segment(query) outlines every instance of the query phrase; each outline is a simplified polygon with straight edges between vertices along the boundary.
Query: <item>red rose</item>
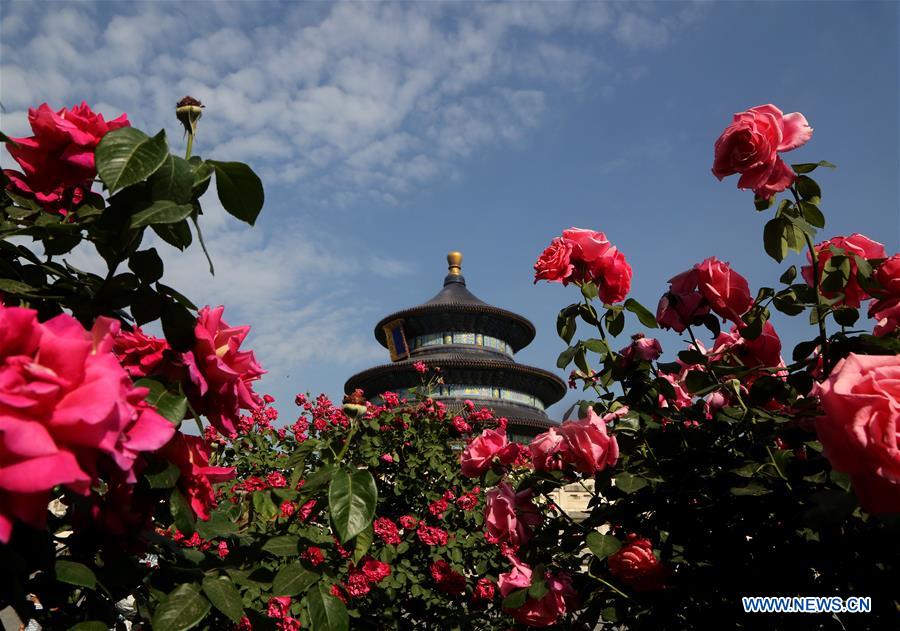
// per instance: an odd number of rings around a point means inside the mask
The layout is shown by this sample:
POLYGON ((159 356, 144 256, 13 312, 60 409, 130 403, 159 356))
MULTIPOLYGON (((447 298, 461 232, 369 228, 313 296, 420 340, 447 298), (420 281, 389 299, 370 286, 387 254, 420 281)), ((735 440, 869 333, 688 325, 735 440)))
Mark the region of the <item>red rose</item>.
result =
MULTIPOLYGON (((844 293, 844 298, 834 304, 857 308, 862 300, 869 298, 869 294, 860 286, 857 277, 858 266, 855 259, 856 256, 865 259, 877 259, 886 257, 884 246, 859 233, 855 233, 847 237, 838 236, 815 245, 818 262, 817 267, 820 281, 825 279, 823 272, 825 263, 833 257, 832 247, 843 251, 848 260, 850 271, 846 283, 840 292, 828 292, 821 290, 822 295, 828 298, 833 298, 839 293, 844 293)), ((811 255, 807 252, 807 259, 810 264, 801 268, 802 275, 808 285, 815 286, 811 255)))
POLYGON ((240 415, 239 409, 255 410, 262 404, 262 400, 252 389, 252 382, 259 379, 265 372, 258 364, 252 351, 240 351, 240 347, 250 330, 249 326, 231 327, 221 318, 225 307, 219 306, 212 310, 207 306, 200 310, 195 328, 196 341, 193 350, 183 354, 191 385, 187 393, 193 408, 199 413, 204 414, 217 429, 228 436, 236 435, 235 427, 240 415))
POLYGON ((59 315, 43 323, 38 323, 36 310, 0 305, 0 542, 9 540, 14 518, 36 527, 44 527, 51 489, 62 484, 77 492, 87 495, 101 465, 112 464, 127 483, 135 482, 134 464, 141 452, 154 451, 166 443, 175 432, 174 426, 143 401, 149 390, 135 387, 112 352, 113 338, 120 324, 108 318, 99 318, 90 332, 71 316, 59 315))
POLYGON ((362 572, 370 583, 376 584, 388 577, 391 573, 391 567, 386 563, 374 559, 370 557, 364 557, 361 569, 362 572))
POLYGON ((540 280, 546 280, 552 282, 562 282, 567 285, 574 270, 574 266, 571 261, 573 244, 561 238, 555 238, 539 257, 534 266, 535 272, 535 284, 540 280))
POLYGON ((668 281, 670 285, 669 291, 662 296, 658 305, 656 318, 660 327, 682 333, 688 326, 698 322, 709 313, 709 304, 698 290, 698 273, 695 267, 672 278, 668 281))
POLYGON ((816 419, 816 428, 824 453, 835 470, 850 474, 854 489, 863 508, 870 513, 900 512, 900 358, 896 356, 865 356, 851 353, 837 364, 828 379, 819 385, 817 392, 825 415, 816 419))
POLYGON ((448 532, 440 528, 426 525, 424 522, 419 522, 417 527, 416 534, 421 541, 427 545, 432 546, 446 546, 449 538, 448 532))
POLYGON ((486 493, 485 520, 488 535, 497 541, 507 541, 511 545, 517 547, 525 543, 531 538, 532 528, 541 524, 543 519, 533 501, 533 491, 529 489, 516 493, 507 481, 503 481, 495 488, 486 493))
POLYGON ((287 615, 292 601, 291 597, 285 596, 277 596, 269 599, 267 609, 267 616, 271 618, 281 619, 287 615))
POLYGON ((736 113, 732 123, 725 130, 715 143, 715 155, 712 172, 720 180, 736 173, 742 174, 737 186, 742 189, 752 189, 757 196, 767 199, 791 186, 797 177, 777 153, 792 150, 804 144, 811 138, 813 130, 801 113, 784 114, 774 105, 768 104, 751 108, 747 111, 736 113))
POLYGON ((663 588, 668 574, 667 568, 654 556, 652 543, 647 538, 639 538, 635 533, 629 533, 626 544, 608 558, 608 565, 611 574, 637 591, 644 591, 657 590, 663 588))
POLYGON ((235 468, 209 467, 209 450, 202 437, 186 435, 178 431, 170 442, 158 451, 159 455, 176 465, 181 472, 177 486, 187 498, 194 513, 201 519, 205 520, 209 519, 209 509, 216 506, 215 495, 212 488, 212 483, 225 481, 234 477, 235 468))
POLYGON ((133 331, 120 331, 114 340, 114 351, 122 365, 131 377, 135 379, 148 376, 157 373, 164 360, 165 353, 171 349, 165 339, 145 335, 137 326, 133 331))
POLYGON ((449 563, 444 560, 438 560, 431 565, 430 570, 432 576, 439 590, 445 593, 453 595, 463 594, 466 589, 466 580, 463 575, 453 570, 449 563))
POLYGON ((472 439, 463 451, 460 458, 461 470, 462 474, 468 477, 478 477, 489 469, 493 465, 495 457, 501 465, 506 466, 513 462, 518 452, 516 446, 508 441, 505 432, 500 432, 486 428, 481 435, 472 439))
POLYGON ((478 603, 483 603, 493 601, 495 594, 495 585, 491 580, 483 577, 483 578, 478 579, 473 594, 472 601, 478 603))
POLYGON ((740 317, 749 310, 753 303, 748 284, 745 278, 730 268, 728 263, 719 261, 714 257, 710 257, 695 267, 697 274, 698 289, 712 310, 723 318, 731 321, 740 326, 741 321, 740 317))
POLYGON ((385 544, 393 544, 395 545, 401 543, 401 541, 397 525, 389 518, 382 517, 375 519, 373 526, 374 531, 382 540, 385 544))
POLYGON ((10 178, 9 189, 36 200, 46 211, 65 215, 77 205, 91 188, 92 181, 96 174, 94 152, 102 137, 109 131, 130 125, 125 114, 111 121, 106 122, 101 114, 94 113, 85 102, 68 110, 64 108, 54 113, 45 102, 36 109, 30 107, 28 118, 34 135, 27 138, 14 138, 15 145, 7 144, 7 149, 20 166, 23 172, 8 170, 3 172, 10 178))

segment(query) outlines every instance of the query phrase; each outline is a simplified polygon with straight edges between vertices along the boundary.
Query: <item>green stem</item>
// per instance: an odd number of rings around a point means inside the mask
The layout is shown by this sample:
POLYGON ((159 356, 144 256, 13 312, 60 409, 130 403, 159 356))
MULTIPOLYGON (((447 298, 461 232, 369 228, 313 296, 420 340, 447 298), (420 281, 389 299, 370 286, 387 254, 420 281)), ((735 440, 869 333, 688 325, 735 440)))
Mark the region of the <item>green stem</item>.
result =
POLYGON ((604 585, 623 597, 630 600, 631 598, 626 594, 607 581, 595 575, 590 574, 591 577, 604 585))
MULTIPOLYGON (((804 236, 810 255, 813 270, 814 288, 816 295, 816 317, 819 330, 820 346, 820 355, 824 358, 828 340, 824 320, 824 311, 825 306, 822 300, 821 288, 821 272, 817 253, 810 237, 805 231, 804 236)), ((799 209, 801 201, 795 187, 790 188, 799 209)))
POLYGON ((194 136, 192 132, 188 132, 187 137, 187 141, 185 160, 190 159, 192 152, 193 138, 194 136))
POLYGON ((770 448, 766 445, 766 450, 769 455, 773 465, 781 479, 784 480, 788 490, 792 491, 792 487, 790 483, 787 478, 778 465, 770 448))
POLYGON ((335 464, 339 464, 345 455, 358 428, 357 419, 354 417, 351 421, 351 428, 347 435, 344 443, 340 451, 335 458, 335 464))

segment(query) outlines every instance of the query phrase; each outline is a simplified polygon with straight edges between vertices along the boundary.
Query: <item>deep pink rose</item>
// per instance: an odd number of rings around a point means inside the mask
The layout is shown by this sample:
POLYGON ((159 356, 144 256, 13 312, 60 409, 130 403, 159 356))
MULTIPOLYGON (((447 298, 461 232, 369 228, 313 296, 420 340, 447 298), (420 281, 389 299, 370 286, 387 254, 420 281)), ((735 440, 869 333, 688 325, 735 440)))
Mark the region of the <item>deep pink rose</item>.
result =
MULTIPOLYGON (((538 599, 529 597, 520 608, 504 610, 518 622, 535 627, 546 627, 555 624, 566 611, 574 607, 576 595, 568 575, 561 573, 544 572, 544 581, 547 588, 546 594, 538 599)), ((533 571, 528 565, 520 561, 514 555, 508 558, 513 565, 511 572, 500 574, 498 583, 501 594, 504 598, 515 590, 530 587, 533 580, 533 571)))
POLYGON ((195 328, 196 342, 193 350, 182 355, 192 384, 187 393, 193 408, 199 413, 204 414, 219 431, 230 437, 236 434, 235 426, 240 416, 240 409, 256 410, 262 403, 261 398, 252 390, 252 382, 259 379, 265 372, 257 362, 252 351, 241 351, 240 346, 250 331, 250 326, 231 327, 221 318, 225 307, 219 306, 213 309, 207 306, 200 310, 195 328))
POLYGON ((709 304, 698 290, 698 275, 696 266, 668 280, 670 286, 669 291, 662 296, 658 305, 656 318, 661 328, 672 329, 679 333, 683 332, 688 326, 698 322, 709 313, 709 304))
POLYGON ((780 352, 782 347, 781 341, 771 322, 766 321, 763 326, 761 334, 755 339, 751 340, 742 337, 737 327, 733 326, 729 333, 722 332, 716 339, 714 346, 708 354, 714 362, 734 365, 736 360, 743 366, 749 368, 773 368, 785 366, 780 352))
POLYGON ((622 408, 601 418, 590 408, 586 417, 575 421, 566 421, 559 426, 551 429, 535 438, 530 445, 533 465, 536 471, 560 469, 569 464, 577 471, 587 475, 592 475, 608 466, 614 466, 618 457, 618 446, 615 436, 610 436, 607 432, 606 422, 627 413, 627 408, 622 408))
POLYGON ((532 529, 542 523, 543 519, 533 501, 534 492, 530 489, 516 493, 507 481, 503 481, 495 488, 486 493, 485 520, 487 532, 490 536, 498 541, 507 541, 511 546, 517 547, 527 542, 532 536, 532 529))
POLYGON ((473 592, 472 601, 478 603, 484 603, 492 601, 495 595, 495 584, 490 579, 482 577, 478 579, 473 592))
POLYGON ((96 174, 94 152, 102 137, 109 131, 130 125, 125 114, 111 121, 105 121, 101 114, 94 113, 86 103, 54 113, 46 103, 35 109, 29 108, 29 120, 34 136, 13 139, 18 146, 7 144, 7 149, 20 166, 23 172, 10 170, 4 171, 10 179, 9 189, 20 194, 33 198, 47 211, 64 215, 71 211, 91 189, 92 180, 96 174))
POLYGON ((869 311, 869 316, 876 320, 876 324, 873 330, 873 335, 880 337, 895 332, 900 326, 900 298, 895 299, 874 301, 871 305, 869 311))
POLYGON ((633 340, 630 345, 620 350, 620 353, 627 362, 636 361, 645 361, 649 362, 654 361, 662 355, 662 348, 658 340, 652 338, 648 338, 640 333, 633 336, 633 340))
POLYGON ((535 274, 534 282, 545 280, 552 282, 562 282, 567 285, 574 270, 574 266, 571 261, 573 244, 561 238, 555 238, 539 257, 534 266, 535 274))
POLYGON ((72 316, 60 315, 40 324, 35 310, 0 305, 0 541, 8 541, 15 518, 36 527, 43 527, 51 490, 58 485, 64 485, 77 492, 87 495, 101 468, 114 466, 127 484, 136 480, 133 468, 140 453, 157 450, 175 433, 175 427, 144 402, 148 389, 135 387, 112 352, 113 338, 119 327, 118 321, 100 317, 90 333, 72 316))
POLYGON ((122 365, 131 377, 135 379, 148 376, 156 373, 163 363, 166 352, 170 350, 168 342, 164 339, 146 335, 137 327, 132 331, 121 330, 114 340, 114 351, 122 365))
POLYGON ((478 477, 488 470, 494 464, 495 458, 500 465, 507 466, 513 462, 518 452, 515 444, 509 443, 506 433, 490 429, 485 429, 482 434, 472 439, 463 451, 460 458, 461 470, 462 474, 468 477, 478 477))
POLYGON ((573 255, 576 260, 589 265, 598 261, 607 254, 611 247, 611 245, 604 233, 588 229, 574 228, 574 227, 563 231, 561 238, 565 241, 571 243, 573 247, 573 255))
POLYGON ((881 290, 880 297, 900 298, 900 254, 895 254, 882 262, 875 270, 873 275, 881 290))
MULTIPOLYGON (((844 293, 844 298, 835 304, 856 308, 860 306, 861 301, 870 297, 868 293, 860 286, 857 278, 858 266, 854 257, 858 256, 864 259, 878 259, 887 257, 884 246, 859 233, 855 233, 847 237, 839 236, 815 245, 818 261, 818 270, 820 281, 824 279, 823 271, 825 263, 833 257, 832 247, 843 250, 848 259, 850 271, 846 284, 840 292, 829 292, 822 290, 822 294, 827 298, 833 298, 839 293, 844 293)), ((807 259, 810 264, 801 268, 802 275, 809 286, 815 285, 811 254, 807 253, 807 259)))
POLYGON ((862 508, 871 513, 900 512, 900 356, 871 356, 851 354, 838 363, 826 381, 819 385, 818 393, 825 415, 816 419, 816 428, 824 453, 835 470, 849 474, 862 508))
POLYGON ((747 111, 736 113, 732 122, 725 130, 715 143, 715 154, 712 172, 720 180, 736 173, 741 173, 738 188, 753 190, 756 195, 767 199, 791 186, 797 177, 777 154, 792 150, 804 144, 811 138, 813 130, 801 113, 784 114, 774 105, 768 104, 751 108, 747 111))
POLYGON ((267 609, 267 617, 280 619, 285 617, 289 611, 290 606, 292 601, 291 597, 285 596, 277 596, 269 599, 267 609))
POLYGON ((884 336, 900 328, 900 254, 896 254, 888 258, 877 267, 873 275, 874 279, 879 284, 879 290, 869 308, 869 316, 877 321, 873 332, 874 336, 884 336))
POLYGON ((627 542, 622 547, 608 558, 608 566, 611 574, 636 591, 648 591, 662 589, 665 585, 669 569, 654 556, 652 543, 647 538, 639 538, 636 534, 632 533, 627 536, 627 542))
POLYGON ((158 453, 162 457, 176 465, 180 471, 178 486, 188 501, 194 513, 201 519, 205 520, 209 519, 209 509, 216 506, 215 494, 212 487, 213 483, 225 481, 234 477, 235 468, 209 466, 209 452, 205 441, 197 436, 186 435, 179 432, 158 453))
POLYGON ((456 595, 463 594, 466 589, 466 580, 464 576, 453 569, 447 561, 441 559, 436 561, 431 565, 430 570, 432 576, 439 590, 450 595, 456 595))
POLYGON ((697 274, 698 289, 712 310, 721 317, 731 321, 740 326, 742 322, 740 317, 749 310, 753 303, 748 283, 745 278, 733 270, 727 262, 718 261, 715 257, 710 257, 695 267, 697 274))

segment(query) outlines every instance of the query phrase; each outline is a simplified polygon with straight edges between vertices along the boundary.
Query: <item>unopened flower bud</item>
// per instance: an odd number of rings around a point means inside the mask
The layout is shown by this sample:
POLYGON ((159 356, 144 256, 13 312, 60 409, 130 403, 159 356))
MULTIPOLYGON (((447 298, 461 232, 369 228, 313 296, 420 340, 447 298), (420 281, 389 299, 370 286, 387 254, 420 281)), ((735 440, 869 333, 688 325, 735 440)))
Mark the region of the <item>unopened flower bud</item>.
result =
POLYGON ((196 135, 197 121, 202 117, 202 110, 205 106, 198 100, 190 96, 185 96, 176 104, 176 116, 185 128, 185 132, 191 135, 196 135))
POLYGON ((355 418, 365 413, 367 409, 366 404, 366 399, 362 390, 357 388, 353 393, 344 396, 342 409, 346 415, 352 418, 355 418))

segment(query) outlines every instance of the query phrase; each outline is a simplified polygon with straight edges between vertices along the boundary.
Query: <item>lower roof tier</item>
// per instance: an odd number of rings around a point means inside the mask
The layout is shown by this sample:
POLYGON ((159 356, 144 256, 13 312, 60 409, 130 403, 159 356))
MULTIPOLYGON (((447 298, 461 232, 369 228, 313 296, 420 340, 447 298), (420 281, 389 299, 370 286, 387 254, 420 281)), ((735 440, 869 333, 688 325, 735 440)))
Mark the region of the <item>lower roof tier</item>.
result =
POLYGON ((358 388, 363 390, 366 397, 371 399, 386 391, 398 391, 420 387, 424 378, 433 377, 439 374, 444 384, 433 384, 436 397, 459 399, 470 398, 479 404, 496 410, 498 406, 513 405, 521 409, 530 409, 536 414, 535 418, 547 418, 542 409, 557 402, 565 395, 566 385, 560 378, 550 372, 504 359, 483 357, 462 357, 458 355, 436 353, 428 357, 427 366, 432 369, 438 367, 441 373, 430 373, 424 376, 414 369, 415 359, 410 359, 373 367, 350 377, 345 384, 345 392, 349 393, 358 388), (471 385, 472 396, 465 396, 460 389, 471 385), (445 385, 443 396, 440 391, 441 385, 445 385))

